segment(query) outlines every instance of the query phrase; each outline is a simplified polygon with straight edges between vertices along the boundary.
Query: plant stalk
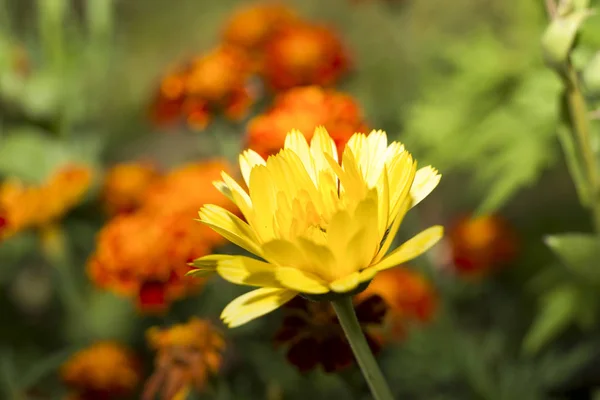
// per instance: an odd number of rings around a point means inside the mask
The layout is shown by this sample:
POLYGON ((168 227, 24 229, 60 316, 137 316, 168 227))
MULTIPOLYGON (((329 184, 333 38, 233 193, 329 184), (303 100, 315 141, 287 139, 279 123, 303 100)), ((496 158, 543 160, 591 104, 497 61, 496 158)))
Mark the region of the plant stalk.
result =
POLYGON ((574 132, 578 142, 583 165, 586 173, 588 188, 588 193, 590 197, 590 207, 593 217, 594 225, 596 233, 600 233, 600 177, 598 171, 598 166, 592 145, 592 137, 587 106, 581 88, 581 84, 577 73, 572 65, 569 63, 566 65, 565 76, 567 87, 566 95, 572 128, 574 132))
POLYGON ((356 316, 353 305, 351 296, 347 296, 331 302, 360 367, 373 395, 376 400, 393 400, 392 393, 369 347, 356 316))

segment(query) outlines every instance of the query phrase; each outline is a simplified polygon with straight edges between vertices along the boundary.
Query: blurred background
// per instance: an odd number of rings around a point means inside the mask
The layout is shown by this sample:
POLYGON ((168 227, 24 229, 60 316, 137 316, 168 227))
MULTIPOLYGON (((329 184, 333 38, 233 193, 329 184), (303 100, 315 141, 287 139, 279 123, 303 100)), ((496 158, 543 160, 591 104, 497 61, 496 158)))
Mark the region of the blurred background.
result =
POLYGON ((0 392, 5 399, 307 399, 369 399, 368 391, 329 305, 300 300, 243 327, 228 330, 218 319, 223 307, 247 289, 214 277, 200 280, 185 277, 189 261, 212 252, 242 252, 193 219, 206 202, 235 210, 211 185, 223 169, 239 179, 237 156, 247 147, 266 157, 282 147, 286 132, 297 128, 310 139, 316 126, 325 126, 341 151, 352 133, 382 129, 406 147, 422 165, 434 165, 443 176, 440 186, 407 217, 399 241, 435 223, 446 226, 446 238, 424 257, 380 275, 355 301, 360 320, 397 399, 600 399, 599 331, 600 279, 593 212, 598 201, 585 201, 573 136, 580 131, 568 107, 575 91, 547 58, 548 41, 570 49, 564 65, 581 79, 589 123, 591 155, 597 157, 600 80, 600 19, 588 13, 588 1, 553 1, 317 0, 266 2, 231 0, 0 0, 0 392))

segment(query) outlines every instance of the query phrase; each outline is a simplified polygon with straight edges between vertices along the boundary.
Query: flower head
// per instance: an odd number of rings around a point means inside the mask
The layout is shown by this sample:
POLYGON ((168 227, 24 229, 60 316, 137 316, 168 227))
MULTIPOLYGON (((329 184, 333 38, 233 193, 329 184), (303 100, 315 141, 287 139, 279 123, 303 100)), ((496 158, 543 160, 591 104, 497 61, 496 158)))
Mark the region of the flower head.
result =
POLYGON ((458 273, 467 276, 476 276, 484 274, 490 270, 512 260, 516 253, 516 239, 514 231, 507 221, 496 215, 489 215, 474 218, 467 216, 459 219, 449 230, 449 239, 454 265, 458 273))
POLYGON ((362 298, 374 295, 381 296, 390 310, 387 315, 388 335, 392 339, 398 339, 404 335, 407 322, 415 321, 426 322, 431 320, 437 307, 437 297, 430 283, 420 274, 402 266, 383 271, 376 276, 365 291, 356 296, 362 298))
POLYGON ((117 216, 102 228, 98 236, 96 248, 88 263, 88 273, 92 280, 98 287, 110 290, 118 294, 135 298, 139 309, 144 312, 161 312, 166 310, 172 301, 179 299, 196 290, 202 285, 202 280, 194 279, 184 279, 185 274, 189 271, 188 262, 196 257, 209 254, 210 249, 204 242, 202 230, 196 230, 190 218, 177 214, 154 215, 148 212, 138 212, 128 215, 117 216))
POLYGON ((285 90, 296 86, 311 85, 320 85, 327 86, 333 84, 346 73, 349 67, 349 57, 339 38, 327 27, 305 23, 297 23, 288 25, 269 41, 265 50, 264 69, 263 73, 268 85, 275 90, 285 90))
POLYGON ((118 164, 110 169, 107 173, 104 179, 103 192, 103 199, 108 212, 112 214, 128 213, 138 209, 143 203, 145 192, 152 183, 159 178, 159 174, 155 167, 148 163, 139 163, 128 163, 118 164))
POLYGON ((61 376, 66 385, 74 391, 72 398, 83 400, 104 400, 115 399, 132 394, 141 379, 141 370, 138 361, 129 349, 117 343, 111 342, 98 342, 87 348, 80 351, 71 357, 61 368, 61 376))
POLYGON ((348 140, 354 133, 366 131, 366 126, 361 109, 354 99, 349 95, 333 90, 321 88, 317 86, 309 86, 291 89, 278 96, 272 109, 263 114, 253 118, 248 124, 247 133, 247 146, 265 158, 278 152, 283 147, 287 133, 294 129, 301 131, 307 136, 307 140, 310 140, 315 127, 324 126, 334 141, 340 156, 348 140))
POLYGON ((257 70, 261 68, 265 45, 270 39, 276 36, 283 27, 297 20, 297 16, 290 8, 283 4, 277 3, 265 3, 263 4, 253 5, 242 8, 233 14, 226 24, 223 33, 223 39, 225 43, 243 50, 251 56, 257 70))
MULTIPOLYGON (((315 302, 297 297, 283 306, 284 318, 282 324, 275 337, 275 344, 287 347, 286 355, 289 362, 296 366, 302 372, 321 366, 327 372, 339 371, 351 365, 354 361, 354 356, 333 308, 328 302, 315 302)), ((370 333, 370 329, 374 330, 382 325, 387 310, 387 306, 381 297, 372 294, 355 299, 356 314, 372 352, 377 353, 381 348, 377 340, 370 333)))
POLYGON ((223 169, 229 169, 227 164, 218 160, 212 160, 184 165, 157 179, 146 189, 143 204, 135 213, 118 216, 103 227, 98 236, 96 249, 88 263, 88 271, 92 279, 99 287, 109 289, 117 293, 135 298, 141 311, 165 311, 172 301, 182 298, 201 287, 203 281, 198 279, 183 279, 189 269, 188 263, 196 258, 210 253, 213 248, 223 243, 223 238, 210 229, 195 222, 194 215, 203 204, 215 202, 231 210, 233 204, 221 195, 212 183, 223 169))
POLYGON ((160 123, 169 122, 183 114, 191 127, 198 129, 204 129, 216 112, 223 112, 229 119, 238 120, 245 115, 253 100, 250 87, 251 64, 245 53, 231 46, 221 46, 204 55, 197 57, 185 67, 175 70, 164 78, 153 107, 153 114, 155 121, 160 123))
POLYGON ((219 206, 207 205, 200 210, 200 219, 229 240, 264 260, 242 256, 212 255, 200 258, 194 262, 198 274, 216 271, 225 279, 234 283, 261 287, 236 299, 225 308, 222 317, 229 326, 237 326, 272 311, 301 293, 321 298, 360 291, 379 272, 398 265, 421 254, 435 244, 442 237, 443 227, 434 226, 416 235, 391 253, 387 253, 406 213, 433 190, 441 178, 431 166, 416 170, 416 163, 400 143, 394 141, 388 146, 386 133, 380 131, 355 135, 350 138, 342 157, 342 162, 338 164, 335 144, 324 128, 317 128, 309 145, 301 132, 293 131, 287 136, 284 147, 279 153, 265 160, 253 150, 246 150, 240 157, 241 172, 248 187, 248 193, 226 173, 222 173, 223 181, 217 184, 221 191, 232 199, 240 209, 247 223, 219 206))
POLYGON ((40 228, 60 220, 68 211, 79 203, 90 186, 92 178, 92 173, 90 169, 84 166, 70 165, 62 168, 46 182, 38 186, 31 186, 15 179, 7 180, 0 185, 0 238, 7 237, 25 229, 40 228))
POLYGON ((157 351, 155 372, 149 379, 144 390, 143 399, 154 399, 156 394, 161 390, 163 399, 171 399, 181 392, 186 393, 190 385, 194 387, 199 391, 203 389, 209 376, 217 373, 222 363, 222 353, 225 347, 225 342, 222 336, 208 321, 192 318, 189 322, 172 326, 166 329, 162 329, 154 327, 148 330, 147 339, 151 348, 157 351))

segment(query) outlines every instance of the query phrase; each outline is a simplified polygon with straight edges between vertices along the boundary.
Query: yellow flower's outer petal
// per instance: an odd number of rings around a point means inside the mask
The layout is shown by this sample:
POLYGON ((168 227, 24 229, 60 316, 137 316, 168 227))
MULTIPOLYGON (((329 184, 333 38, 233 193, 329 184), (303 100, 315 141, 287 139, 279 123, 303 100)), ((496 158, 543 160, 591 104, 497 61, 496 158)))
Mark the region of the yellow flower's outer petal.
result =
POLYGON ((225 184, 226 184, 230 191, 234 202, 236 205, 247 219, 251 218, 253 214, 253 210, 251 198, 245 190, 231 177, 226 173, 222 171, 221 175, 225 184))
POLYGON ((213 186, 230 200, 234 203, 235 203, 235 199, 234 198, 231 190, 228 185, 224 182, 220 181, 213 181, 213 186))
POLYGON ((360 278, 360 272, 355 272, 350 274, 336 280, 330 283, 329 287, 330 287, 332 291, 339 293, 344 293, 349 292, 353 290, 361 283, 360 278))
POLYGON ((382 238, 390 224, 389 214, 390 210, 389 183, 389 179, 388 175, 387 168, 384 168, 381 175, 380 180, 377 187, 378 191, 378 202, 379 200, 378 209, 378 233, 380 238, 382 238))
POLYGON ((403 244, 378 263, 370 267, 378 271, 384 270, 398 265, 417 257, 427 251, 441 239, 443 235, 443 226, 433 226, 421 232, 403 244))
POLYGON ((221 255, 210 255, 198 259, 193 262, 193 265, 202 270, 211 270, 215 271, 224 279, 230 282, 237 284, 253 286, 283 288, 276 279, 274 271, 274 266, 265 262, 248 257, 243 256, 221 255))
POLYGON ((245 294, 237 298, 227 305, 220 316, 226 324, 231 328, 239 326, 268 313, 278 308, 295 297, 298 293, 289 289, 269 288, 261 288, 245 294))
POLYGON ((327 293, 329 290, 324 281, 318 277, 308 272, 294 268, 286 267, 278 267, 275 271, 275 275, 277 279, 283 286, 301 293, 314 294, 320 294, 327 293))
POLYGON ((250 226, 232 213, 218 206, 207 204, 199 211, 200 220, 229 241, 250 252, 262 257, 262 252, 258 243, 256 236, 250 226))
POLYGON ((240 170, 241 170, 243 178, 247 186, 249 186, 249 182, 251 171, 256 165, 266 165, 265 160, 257 153, 253 150, 249 149, 243 152, 239 157, 240 170))
POLYGON ((374 259, 375 264, 384 257, 391 246, 397 233, 404 218, 409 209, 412 202, 410 197, 406 197, 400 207, 396 216, 391 225, 385 233, 381 243, 380 248, 375 258, 374 259))
POLYGON ((410 194, 412 198, 412 206, 414 207, 432 192, 439 183, 441 176, 438 171, 430 166, 426 166, 416 171, 415 177, 410 190, 410 194))
POLYGON ((407 196, 408 198, 415 177, 416 169, 416 163, 408 152, 404 152, 393 160, 388 167, 390 194, 389 192, 390 204, 390 218, 394 218, 407 196))
POLYGON ((378 271, 373 268, 368 268, 360 272, 358 278, 360 283, 361 283, 372 280, 374 278, 378 271))

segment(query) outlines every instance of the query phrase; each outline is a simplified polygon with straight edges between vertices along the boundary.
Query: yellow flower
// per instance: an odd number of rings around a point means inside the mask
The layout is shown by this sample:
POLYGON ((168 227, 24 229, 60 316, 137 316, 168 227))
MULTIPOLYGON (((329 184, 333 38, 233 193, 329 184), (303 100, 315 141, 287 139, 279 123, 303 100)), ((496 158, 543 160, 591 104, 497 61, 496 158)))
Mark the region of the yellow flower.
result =
POLYGON ((221 191, 232 198, 243 214, 247 223, 218 206, 206 205, 200 210, 200 219, 229 240, 266 261, 243 256, 211 255, 199 258, 194 263, 198 274, 215 271, 225 279, 234 283, 261 287, 236 299, 223 310, 222 318, 231 327, 238 326, 276 309, 299 294, 316 295, 326 299, 337 293, 357 293, 379 272, 401 264, 423 253, 436 243, 444 233, 440 225, 425 230, 386 255, 407 211, 430 193, 439 182, 440 175, 430 166, 416 170, 416 163, 401 143, 395 142, 388 145, 386 133, 374 130, 370 135, 356 134, 351 137, 338 164, 335 143, 324 128, 318 127, 309 145, 301 132, 291 131, 286 138, 284 148, 266 161, 250 149, 240 155, 241 172, 249 189, 248 193, 227 174, 222 174, 223 182, 216 183, 221 191))

